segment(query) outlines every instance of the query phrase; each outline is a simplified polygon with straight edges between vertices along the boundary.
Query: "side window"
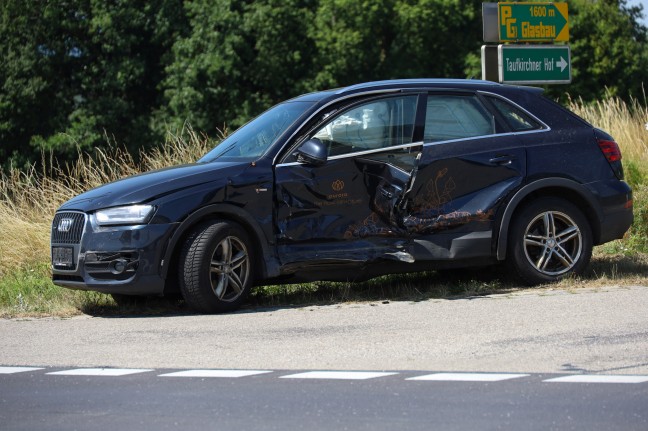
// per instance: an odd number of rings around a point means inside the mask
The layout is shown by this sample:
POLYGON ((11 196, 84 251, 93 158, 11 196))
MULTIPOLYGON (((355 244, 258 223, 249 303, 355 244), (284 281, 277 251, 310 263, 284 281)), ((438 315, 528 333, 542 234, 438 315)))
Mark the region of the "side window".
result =
POLYGON ((492 115, 486 110, 475 96, 429 94, 428 98, 426 114, 424 137, 425 142, 431 142, 495 134, 495 121, 492 115))
POLYGON ((317 138, 328 144, 330 156, 412 143, 414 128, 416 108, 418 96, 413 95, 409 96, 384 98, 356 105, 331 119, 322 127, 318 129, 312 137, 317 138))
POLYGON ((542 128, 539 124, 522 111, 513 105, 499 98, 493 97, 488 97, 488 99, 502 115, 507 123, 513 131, 521 131, 532 130, 542 128))

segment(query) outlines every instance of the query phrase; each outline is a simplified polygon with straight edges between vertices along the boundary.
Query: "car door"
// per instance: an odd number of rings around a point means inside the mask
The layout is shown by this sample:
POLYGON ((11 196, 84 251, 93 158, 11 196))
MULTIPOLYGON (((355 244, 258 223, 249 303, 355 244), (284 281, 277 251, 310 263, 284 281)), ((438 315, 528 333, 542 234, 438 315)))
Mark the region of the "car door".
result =
POLYGON ((410 194, 407 214, 403 221, 404 229, 417 238, 416 259, 430 260, 487 257, 491 255, 492 236, 497 212, 510 193, 521 185, 526 175, 526 152, 519 139, 488 101, 472 92, 450 92, 436 91, 427 95, 424 134, 424 143, 415 183, 410 194))
POLYGON ((415 127, 419 98, 418 92, 361 99, 331 108, 334 112, 313 127, 300 141, 315 140, 326 149, 326 161, 319 165, 298 160, 293 150, 275 167, 275 176, 277 244, 283 265, 297 264, 301 266, 326 262, 364 262, 382 258, 408 261, 409 255, 399 250, 399 244, 408 234, 398 222, 400 209, 412 184, 422 147, 421 128, 415 127))

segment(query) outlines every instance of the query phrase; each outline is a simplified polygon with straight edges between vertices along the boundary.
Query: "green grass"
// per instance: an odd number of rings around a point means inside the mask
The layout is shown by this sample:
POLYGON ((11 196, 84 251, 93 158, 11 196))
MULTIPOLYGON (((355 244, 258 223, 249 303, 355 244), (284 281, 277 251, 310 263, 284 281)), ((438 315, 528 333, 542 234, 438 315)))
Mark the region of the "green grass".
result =
POLYGON ((78 314, 78 295, 73 292, 61 289, 53 285, 50 280, 42 275, 41 271, 33 269, 23 269, 0 278, 0 316, 5 317, 49 315, 61 316, 78 314))
POLYGON ((151 298, 138 305, 118 306, 112 299, 110 295, 94 292, 73 290, 55 286, 48 275, 43 274, 43 271, 33 269, 31 270, 22 270, 10 275, 0 278, 0 318, 41 317, 49 316, 64 317, 69 317, 82 314, 96 315, 139 314, 145 313, 156 314, 171 311, 178 301, 173 302, 165 299, 151 298))
POLYGON ((111 305, 112 301, 108 296, 93 292, 84 292, 65 289, 54 285, 43 267, 21 269, 6 275, 0 279, 0 317, 49 316, 67 317, 111 305))

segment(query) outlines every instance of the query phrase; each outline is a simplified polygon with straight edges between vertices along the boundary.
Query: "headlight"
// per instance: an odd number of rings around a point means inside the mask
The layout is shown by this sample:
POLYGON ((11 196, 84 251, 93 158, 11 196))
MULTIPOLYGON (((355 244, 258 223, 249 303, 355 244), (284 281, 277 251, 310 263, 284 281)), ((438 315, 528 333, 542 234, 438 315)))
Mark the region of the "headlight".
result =
POLYGON ((97 211, 95 214, 97 224, 101 226, 114 225, 143 224, 147 222, 154 209, 154 207, 150 205, 133 205, 129 206, 117 207, 97 211))

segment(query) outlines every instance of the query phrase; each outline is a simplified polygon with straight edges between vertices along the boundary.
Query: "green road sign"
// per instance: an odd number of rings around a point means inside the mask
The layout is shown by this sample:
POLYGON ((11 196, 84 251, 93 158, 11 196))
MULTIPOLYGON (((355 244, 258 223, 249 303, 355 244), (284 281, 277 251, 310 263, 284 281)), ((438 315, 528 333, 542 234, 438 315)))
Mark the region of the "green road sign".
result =
POLYGON ((498 18, 499 40, 505 42, 525 42, 529 41, 548 42, 569 42, 568 7, 566 3, 532 2, 519 3, 511 2, 498 3, 498 18))
POLYGON ((498 60, 499 82, 514 84, 565 84, 571 82, 571 66, 570 47, 566 45, 529 46, 525 45, 498 45, 498 60))

